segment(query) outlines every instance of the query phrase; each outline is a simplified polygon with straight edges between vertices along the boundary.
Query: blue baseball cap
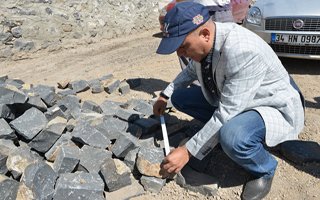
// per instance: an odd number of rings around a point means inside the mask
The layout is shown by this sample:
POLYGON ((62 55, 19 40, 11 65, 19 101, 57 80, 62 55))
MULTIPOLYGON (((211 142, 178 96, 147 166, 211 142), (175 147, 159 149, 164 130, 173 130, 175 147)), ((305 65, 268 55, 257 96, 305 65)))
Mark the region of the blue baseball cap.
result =
POLYGON ((164 19, 164 24, 163 37, 158 48, 156 52, 159 54, 170 54, 176 51, 181 45, 185 39, 188 34, 209 20, 210 16, 208 11, 206 7, 198 3, 190 2, 182 2, 176 4, 166 15, 164 19))

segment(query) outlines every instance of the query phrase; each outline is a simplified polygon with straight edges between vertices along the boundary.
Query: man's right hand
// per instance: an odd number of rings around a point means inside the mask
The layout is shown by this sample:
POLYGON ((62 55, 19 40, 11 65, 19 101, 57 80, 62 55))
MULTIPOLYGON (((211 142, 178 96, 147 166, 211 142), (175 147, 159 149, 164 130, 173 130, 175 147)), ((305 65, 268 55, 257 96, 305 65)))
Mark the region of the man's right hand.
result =
POLYGON ((160 96, 157 100, 153 106, 153 113, 157 116, 158 116, 162 115, 165 111, 167 104, 167 100, 164 98, 160 96))

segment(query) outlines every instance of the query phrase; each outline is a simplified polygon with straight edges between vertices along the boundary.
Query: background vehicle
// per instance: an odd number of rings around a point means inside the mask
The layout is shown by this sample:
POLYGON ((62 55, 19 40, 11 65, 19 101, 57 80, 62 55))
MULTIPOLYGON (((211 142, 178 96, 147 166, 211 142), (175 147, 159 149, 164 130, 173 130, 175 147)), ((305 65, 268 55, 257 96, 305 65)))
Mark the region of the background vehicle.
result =
POLYGON ((250 8, 244 22, 244 26, 257 34, 267 42, 271 46, 278 56, 287 57, 311 59, 320 59, 320 0, 314 0, 303 1, 299 0, 257 0, 255 4, 250 8))

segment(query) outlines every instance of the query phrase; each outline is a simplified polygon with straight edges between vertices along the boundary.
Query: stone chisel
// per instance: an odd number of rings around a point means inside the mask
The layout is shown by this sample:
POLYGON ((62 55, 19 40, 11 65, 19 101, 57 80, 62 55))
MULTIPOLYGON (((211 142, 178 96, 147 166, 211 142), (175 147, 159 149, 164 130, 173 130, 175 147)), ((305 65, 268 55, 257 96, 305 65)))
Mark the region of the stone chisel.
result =
POLYGON ((165 149, 165 153, 166 157, 170 152, 170 149, 168 137, 166 126, 164 116, 162 115, 160 115, 160 119, 162 131, 163 138, 164 142, 165 149))

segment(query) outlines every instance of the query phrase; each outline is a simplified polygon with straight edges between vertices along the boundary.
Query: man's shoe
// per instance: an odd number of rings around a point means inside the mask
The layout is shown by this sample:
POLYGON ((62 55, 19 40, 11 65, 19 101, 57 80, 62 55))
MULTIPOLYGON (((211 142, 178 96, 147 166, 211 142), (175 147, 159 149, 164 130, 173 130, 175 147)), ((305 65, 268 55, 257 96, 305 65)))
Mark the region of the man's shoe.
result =
POLYGON ((245 184, 241 197, 241 199, 246 200, 260 200, 266 196, 269 192, 271 188, 273 177, 266 178, 264 177, 260 177, 260 178, 249 181, 245 184))

